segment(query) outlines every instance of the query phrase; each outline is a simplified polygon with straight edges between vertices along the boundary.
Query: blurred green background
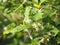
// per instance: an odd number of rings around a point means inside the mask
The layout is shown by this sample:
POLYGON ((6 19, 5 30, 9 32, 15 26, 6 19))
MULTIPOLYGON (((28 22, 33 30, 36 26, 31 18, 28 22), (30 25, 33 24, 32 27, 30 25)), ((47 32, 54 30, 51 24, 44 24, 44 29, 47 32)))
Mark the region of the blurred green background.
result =
POLYGON ((0 0, 0 45, 60 45, 60 0, 0 0))

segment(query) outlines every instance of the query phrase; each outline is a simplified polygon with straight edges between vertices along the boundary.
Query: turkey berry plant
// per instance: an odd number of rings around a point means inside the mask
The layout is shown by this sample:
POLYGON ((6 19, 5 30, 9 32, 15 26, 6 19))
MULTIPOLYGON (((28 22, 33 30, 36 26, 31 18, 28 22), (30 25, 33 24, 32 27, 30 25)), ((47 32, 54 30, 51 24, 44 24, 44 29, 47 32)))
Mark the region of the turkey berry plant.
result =
POLYGON ((0 0, 0 44, 3 45, 59 45, 60 43, 60 0, 0 0))

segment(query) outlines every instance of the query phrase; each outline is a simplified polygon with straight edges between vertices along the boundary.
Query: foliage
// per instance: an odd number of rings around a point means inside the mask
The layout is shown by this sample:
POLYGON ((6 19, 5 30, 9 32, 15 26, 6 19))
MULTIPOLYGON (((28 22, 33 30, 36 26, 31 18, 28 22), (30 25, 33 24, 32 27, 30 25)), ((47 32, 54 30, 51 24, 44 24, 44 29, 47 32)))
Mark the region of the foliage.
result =
POLYGON ((60 43, 60 0, 0 0, 0 45, 59 45, 60 43))

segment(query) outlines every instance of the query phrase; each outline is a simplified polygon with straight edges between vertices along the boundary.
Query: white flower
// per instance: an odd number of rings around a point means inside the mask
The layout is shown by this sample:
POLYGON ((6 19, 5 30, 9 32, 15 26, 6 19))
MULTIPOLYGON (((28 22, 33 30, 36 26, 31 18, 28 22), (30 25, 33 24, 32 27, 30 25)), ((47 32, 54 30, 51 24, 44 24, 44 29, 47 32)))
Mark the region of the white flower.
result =
POLYGON ((44 38, 43 37, 40 41, 40 43, 43 43, 44 42, 44 38))
POLYGON ((37 11, 41 13, 43 11, 41 9, 37 11))
POLYGON ((49 35, 51 35, 50 31, 48 34, 49 35))
POLYGON ((37 22, 38 26, 42 26, 40 25, 42 24, 38 23, 37 22))
POLYGON ((38 23, 37 22, 38 26, 40 26, 43 31, 44 27, 42 24, 38 23))
POLYGON ((5 30, 7 30, 7 27, 2 28, 5 30))
POLYGON ((35 30, 38 31, 38 29, 39 29, 37 24, 35 23, 32 24, 33 28, 37 29, 35 30))
POLYGON ((25 3, 27 0, 24 0, 25 3))
POLYGON ((23 30, 26 31, 28 34, 30 39, 32 40, 33 38, 29 31, 28 30, 28 29, 23 30))
POLYGON ((23 20, 27 23, 30 23, 31 21, 31 19, 30 19, 23 20))
POLYGON ((36 25, 38 24, 34 23, 32 24, 33 28, 36 28, 38 26, 36 25))
POLYGON ((49 39, 46 40, 49 41, 49 39))
POLYGON ((29 36, 32 41, 33 38, 30 34, 29 36))

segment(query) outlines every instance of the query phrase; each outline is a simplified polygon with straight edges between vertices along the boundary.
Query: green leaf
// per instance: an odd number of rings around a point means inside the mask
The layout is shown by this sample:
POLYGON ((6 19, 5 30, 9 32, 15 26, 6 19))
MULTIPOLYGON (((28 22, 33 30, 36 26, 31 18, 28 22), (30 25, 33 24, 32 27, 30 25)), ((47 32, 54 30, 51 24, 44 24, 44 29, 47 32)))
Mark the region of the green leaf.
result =
POLYGON ((39 43, 38 38, 35 38, 32 42, 33 45, 38 45, 39 43))
POLYGON ((33 2, 38 3, 38 0, 32 0, 33 2))
POLYGON ((24 15, 25 15, 25 17, 29 16, 30 9, 31 9, 29 5, 28 7, 26 7, 24 15))
POLYGON ((14 33, 19 32, 23 30, 31 27, 31 24, 22 25, 22 24, 12 29, 10 32, 11 33, 16 34, 14 33))
POLYGON ((58 44, 60 44, 60 38, 58 38, 57 41, 58 44))
POLYGON ((55 36, 58 34, 59 30, 55 27, 53 25, 53 29, 50 31, 54 37, 55 36))
POLYGON ((41 4, 47 0, 39 0, 41 1, 40 4, 41 4))
POLYGON ((53 11, 55 12, 51 12, 50 17, 57 13, 57 10, 53 11))
POLYGON ((54 22, 57 24, 55 25, 59 25, 60 23, 60 17, 58 17, 54 19, 54 22))
POLYGON ((21 25, 16 27, 10 31, 11 33, 15 33, 20 31, 26 28, 26 26, 25 25, 21 25))
POLYGON ((33 16, 33 19, 37 21, 38 20, 43 18, 42 15, 43 17, 43 13, 39 12, 37 13, 33 16))
POLYGON ((24 15, 25 15, 24 21, 27 22, 29 22, 29 18, 30 10, 31 10, 30 6, 28 7, 26 7, 24 15))
POLYGON ((5 7, 4 6, 0 6, 0 9, 4 9, 5 7))

